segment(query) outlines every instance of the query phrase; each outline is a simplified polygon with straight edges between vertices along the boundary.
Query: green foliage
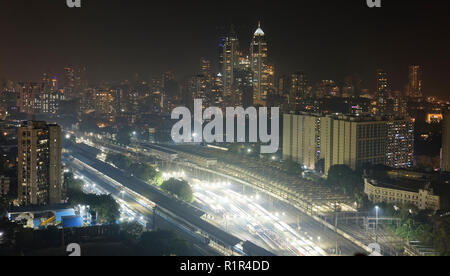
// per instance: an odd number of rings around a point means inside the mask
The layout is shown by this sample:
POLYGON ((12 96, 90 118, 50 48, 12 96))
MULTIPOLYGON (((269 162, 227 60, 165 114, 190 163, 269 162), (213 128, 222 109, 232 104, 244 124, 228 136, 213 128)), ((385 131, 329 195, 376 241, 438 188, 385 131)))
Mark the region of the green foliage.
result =
POLYGON ((282 170, 291 175, 301 176, 303 172, 303 169, 301 165, 290 160, 285 160, 282 164, 282 170))
POLYGON ((106 159, 106 162, 114 164, 118 168, 129 173, 138 178, 149 183, 153 183, 159 186, 162 184, 162 175, 156 171, 153 167, 145 163, 140 163, 134 162, 129 158, 121 154, 109 153, 106 159))
POLYGON ((111 195, 103 195, 87 194, 83 193, 82 188, 84 184, 82 180, 75 180, 72 173, 65 173, 64 178, 65 182, 68 187, 69 202, 71 206, 82 205, 87 205, 91 207, 91 211, 95 212, 97 215, 97 221, 100 223, 114 223, 120 216, 119 206, 111 195))
POLYGON ((419 211, 416 206, 409 204, 401 205, 397 204, 395 209, 392 204, 381 203, 378 204, 383 212, 383 215, 387 217, 392 217, 399 218, 401 221, 399 225, 394 224, 390 227, 396 235, 401 238, 408 241, 419 241, 426 245, 433 246, 438 251, 440 255, 444 255, 446 256, 450 255, 450 237, 448 234, 450 230, 450 216, 442 217, 437 215, 433 215, 430 211, 419 211))
POLYGON ((124 127, 119 129, 117 134, 116 137, 117 142, 120 144, 127 146, 131 144, 131 139, 132 131, 131 129, 127 127, 124 127))
POLYGON ((194 201, 194 197, 192 189, 188 182, 183 180, 179 180, 174 178, 172 178, 162 183, 161 187, 162 189, 174 195, 187 202, 193 203, 192 202, 194 201))
POLYGON ((440 252, 440 255, 445 256, 450 256, 450 219, 449 217, 445 217, 435 221, 433 232, 434 241, 434 245, 436 249, 440 252))
POLYGON ((66 172, 68 173, 64 173, 64 181, 65 185, 69 191, 82 191, 84 184, 85 183, 81 180, 77 179, 74 178, 74 174, 71 172, 66 172))
POLYGON ((117 168, 124 170, 128 170, 132 167, 133 163, 131 159, 122 154, 118 154, 110 153, 107 155, 106 162, 114 164, 117 168))
POLYGON ((161 172, 157 172, 156 177, 155 175, 154 181, 155 185, 160 186, 163 184, 164 180, 161 172))
POLYGON ((136 222, 132 222, 134 223, 126 223, 120 224, 120 231, 123 238, 127 241, 133 243, 138 243, 141 238, 142 235, 144 230, 143 226, 136 222))
POLYGON ((134 176, 147 182, 151 182, 155 181, 155 179, 158 173, 154 168, 146 164, 138 163, 137 164, 135 163, 131 170, 134 176))
POLYGON ((184 240, 174 233, 170 231, 163 231, 159 230, 161 231, 147 232, 143 233, 140 242, 142 254, 148 256, 191 256, 195 255, 194 251, 186 240, 184 240))

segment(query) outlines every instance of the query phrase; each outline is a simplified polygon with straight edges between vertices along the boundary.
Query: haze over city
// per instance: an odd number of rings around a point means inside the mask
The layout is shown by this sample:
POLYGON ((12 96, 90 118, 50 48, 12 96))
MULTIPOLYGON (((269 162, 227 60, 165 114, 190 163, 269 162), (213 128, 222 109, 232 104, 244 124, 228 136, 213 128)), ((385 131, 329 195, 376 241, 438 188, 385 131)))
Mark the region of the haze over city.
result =
POLYGON ((298 1, 294 4, 290 1, 263 2, 259 1, 229 1, 220 6, 212 1, 177 1, 173 2, 139 1, 86 1, 81 9, 68 9, 63 1, 42 0, 38 1, 1 1, 0 8, 1 35, 4 41, 0 46, 0 76, 17 80, 40 80, 39 71, 57 71, 68 64, 83 64, 89 68, 88 78, 93 82, 131 79, 137 72, 144 80, 170 69, 175 71, 179 79, 195 73, 200 56, 212 61, 213 69, 217 70, 219 37, 228 33, 233 24, 244 48, 248 48, 254 30, 260 20, 268 40, 270 61, 274 64, 277 76, 296 71, 306 72, 313 82, 330 78, 341 84, 346 76, 358 73, 368 88, 375 90, 374 72, 380 66, 391 74, 393 90, 403 90, 407 82, 408 65, 419 64, 424 67, 424 90, 426 95, 448 97, 450 88, 447 78, 449 72, 449 32, 448 3, 444 1, 407 1, 385 1, 382 9, 368 9, 363 0, 337 1, 298 1))

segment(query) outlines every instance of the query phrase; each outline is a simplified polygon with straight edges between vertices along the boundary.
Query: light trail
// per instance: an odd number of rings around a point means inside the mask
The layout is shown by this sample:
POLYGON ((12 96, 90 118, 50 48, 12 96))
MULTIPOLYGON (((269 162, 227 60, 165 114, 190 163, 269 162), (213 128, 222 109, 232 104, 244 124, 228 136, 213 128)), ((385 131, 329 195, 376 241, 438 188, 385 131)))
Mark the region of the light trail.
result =
POLYGON ((227 231, 243 239, 247 239, 279 255, 304 255, 321 256, 326 255, 325 251, 313 242, 310 238, 303 235, 284 221, 286 215, 283 210, 268 210, 262 206, 265 205, 260 196, 247 196, 235 191, 230 183, 224 182, 212 183, 189 177, 183 172, 175 173, 171 172, 164 175, 176 176, 187 180, 192 186, 196 200, 195 205, 207 213, 209 218, 217 225, 219 225, 227 231))

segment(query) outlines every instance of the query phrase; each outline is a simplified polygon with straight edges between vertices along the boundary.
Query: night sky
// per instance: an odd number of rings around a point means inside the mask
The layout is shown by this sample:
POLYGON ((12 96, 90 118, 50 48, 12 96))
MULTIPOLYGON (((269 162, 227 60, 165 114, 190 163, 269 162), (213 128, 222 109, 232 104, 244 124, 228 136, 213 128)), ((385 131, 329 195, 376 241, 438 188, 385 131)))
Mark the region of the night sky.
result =
POLYGON ((278 75, 303 70, 314 81, 321 79, 333 79, 341 82, 346 75, 359 72, 368 88, 374 88, 375 71, 379 66, 391 73, 393 89, 403 90, 407 80, 408 64, 419 64, 424 66, 424 92, 428 95, 437 95, 450 98, 450 1, 438 0, 409 1, 405 0, 383 0, 383 9, 368 9, 365 0, 253 1, 254 0, 206 1, 193 0, 175 1, 135 0, 82 0, 82 9, 68 9, 64 0, 0 0, 0 76, 16 80, 37 80, 43 71, 59 72, 67 64, 84 64, 88 66, 90 81, 127 79, 137 72, 146 79, 172 68, 179 78, 198 72, 200 57, 204 56, 217 64, 218 54, 218 37, 233 23, 243 46, 246 51, 259 19, 269 41, 269 54, 278 75))

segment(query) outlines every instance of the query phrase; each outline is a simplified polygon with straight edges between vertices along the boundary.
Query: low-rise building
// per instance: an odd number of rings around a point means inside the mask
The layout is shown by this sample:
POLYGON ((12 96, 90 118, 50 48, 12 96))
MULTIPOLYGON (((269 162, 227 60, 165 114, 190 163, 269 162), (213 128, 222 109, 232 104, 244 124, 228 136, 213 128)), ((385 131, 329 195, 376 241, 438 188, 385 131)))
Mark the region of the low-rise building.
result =
POLYGON ((371 202, 376 203, 388 203, 401 205, 408 204, 414 205, 421 210, 440 210, 441 206, 440 201, 440 196, 435 194, 429 183, 424 185, 423 183, 415 182, 402 182, 394 179, 389 180, 385 179, 381 180, 367 177, 364 178, 365 192, 371 202))

